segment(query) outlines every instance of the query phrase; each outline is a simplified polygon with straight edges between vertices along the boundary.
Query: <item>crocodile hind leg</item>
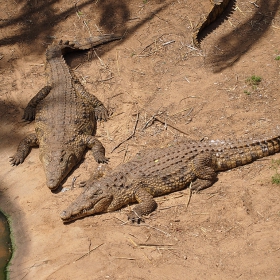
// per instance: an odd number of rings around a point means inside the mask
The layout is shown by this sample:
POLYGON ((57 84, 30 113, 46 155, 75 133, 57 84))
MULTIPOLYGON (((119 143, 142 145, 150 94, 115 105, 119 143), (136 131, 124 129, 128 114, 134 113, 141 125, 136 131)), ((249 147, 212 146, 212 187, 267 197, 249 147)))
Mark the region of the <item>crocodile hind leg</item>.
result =
POLYGON ((191 189, 197 192, 203 189, 210 187, 217 179, 217 174, 213 168, 212 165, 212 154, 211 152, 207 152, 198 155, 194 158, 192 163, 193 167, 193 170, 192 170, 195 174, 197 178, 191 185, 191 189))
POLYGON ((48 95, 51 89, 51 86, 46 86, 40 90, 29 102, 27 106, 24 111, 23 119, 27 121, 31 121, 35 119, 35 114, 37 105, 48 95))
POLYGON ((93 136, 88 135, 84 135, 81 140, 81 144, 85 144, 86 146, 92 150, 92 153, 95 159, 98 163, 108 163, 109 160, 110 159, 105 157, 105 149, 101 142, 95 137, 93 136))
POLYGON ((95 117, 98 120, 102 120, 106 121, 108 118, 108 112, 101 101, 95 96, 89 93, 84 87, 76 76, 74 72, 72 71, 71 70, 71 74, 73 78, 74 82, 74 87, 77 93, 80 94, 81 98, 86 100, 89 104, 91 104, 94 109, 95 117))
POLYGON ((38 140, 36 135, 35 133, 29 135, 22 140, 21 141, 19 144, 16 154, 11 157, 10 158, 11 165, 18 165, 22 163, 28 154, 31 148, 31 147, 38 146, 38 140))
POLYGON ((139 187, 136 188, 135 194, 135 198, 139 204, 134 207, 132 211, 128 214, 128 218, 130 221, 139 223, 142 221, 142 217, 143 215, 147 215, 154 211, 157 207, 157 203, 156 202, 153 198, 153 196, 144 189, 143 188, 142 184, 139 184, 139 187))

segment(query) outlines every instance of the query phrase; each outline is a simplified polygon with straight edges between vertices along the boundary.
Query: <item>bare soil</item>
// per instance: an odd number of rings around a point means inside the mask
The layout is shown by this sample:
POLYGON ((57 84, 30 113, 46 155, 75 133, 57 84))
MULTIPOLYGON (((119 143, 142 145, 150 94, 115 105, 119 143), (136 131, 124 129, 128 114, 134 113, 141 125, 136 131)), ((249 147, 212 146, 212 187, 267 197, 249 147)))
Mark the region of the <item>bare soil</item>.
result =
POLYGON ((221 139, 268 135, 279 128, 280 110, 279 82, 280 78, 280 60, 275 59, 280 55, 280 0, 235 1, 236 7, 218 21, 202 41, 201 50, 193 49, 191 42, 192 27, 211 9, 210 1, 168 0, 145 1, 139 0, 69 1, 43 0, 2 0, 0 16, 0 98, 1 130, 0 208, 10 215, 16 250, 9 269, 11 279, 186 279, 280 279, 280 186, 271 183, 275 171, 271 164, 279 155, 272 156, 243 167, 219 174, 219 181, 210 188, 192 196, 188 208, 189 189, 158 198, 158 209, 140 225, 125 223, 128 207, 117 212, 89 217, 64 226, 58 215, 83 190, 78 186, 98 167, 89 151, 85 159, 64 182, 63 191, 54 194, 45 185, 45 175, 38 156, 38 149, 33 149, 21 166, 11 167, 8 157, 14 154, 21 138, 34 130, 34 124, 23 123, 21 119, 26 104, 45 84, 44 64, 46 47, 55 39, 77 39, 107 33, 124 33, 121 41, 102 46, 93 51, 72 54, 66 58, 88 90, 102 100, 112 114, 108 122, 98 124, 97 137, 104 144, 112 168, 128 160, 140 149, 163 146, 182 139, 221 139), (261 82, 255 86, 248 83, 247 79, 254 75, 261 77, 261 82), (139 119, 133 138, 126 140, 134 130, 138 113, 139 119), (121 146, 112 152, 113 148, 122 142, 121 146))

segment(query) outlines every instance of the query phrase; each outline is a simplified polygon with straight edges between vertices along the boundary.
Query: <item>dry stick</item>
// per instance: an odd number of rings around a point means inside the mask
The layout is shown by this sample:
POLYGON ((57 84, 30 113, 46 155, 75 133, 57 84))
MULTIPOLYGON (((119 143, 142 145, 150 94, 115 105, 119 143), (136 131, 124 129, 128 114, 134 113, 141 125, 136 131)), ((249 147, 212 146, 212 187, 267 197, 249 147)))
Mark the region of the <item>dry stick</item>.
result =
POLYGON ((161 45, 164 46, 175 42, 175 40, 171 40, 171 41, 166 42, 161 45))
POLYGON ((113 99, 113 98, 118 96, 124 94, 123 92, 119 93, 118 93, 108 98, 109 99, 113 99))
POLYGON ((152 45, 156 43, 156 41, 160 39, 161 37, 165 35, 166 34, 163 34, 160 36, 151 43, 144 48, 138 55, 142 54, 144 51, 152 45))
POLYGON ((120 257, 115 257, 115 259, 121 259, 132 260, 136 260, 136 258, 120 257))
POLYGON ((100 62, 101 66, 103 66, 104 68, 105 65, 101 58, 99 57, 94 48, 93 51, 96 56, 100 62))
POLYGON ((90 250, 86 253, 77 259, 76 258, 75 262, 90 254, 90 253, 104 244, 105 243, 102 243, 98 245, 97 246, 90 250))
POLYGON ((173 244, 150 244, 141 243, 137 244, 138 246, 143 247, 170 247, 175 245, 173 244))
POLYGON ((109 81, 110 80, 114 78, 115 77, 111 74, 112 75, 108 78, 100 80, 96 80, 99 82, 109 81))
POLYGON ((126 154, 127 156, 128 147, 129 145, 127 143, 125 151, 123 158, 123 164, 125 162, 126 154))
POLYGON ((116 146, 112 149, 111 153, 116 149, 122 145, 124 143, 130 139, 135 135, 136 129, 139 119, 139 112, 137 112, 137 115, 135 123, 134 129, 130 136, 125 139, 125 140, 121 142, 116 146))
POLYGON ((89 33, 90 37, 92 37, 92 34, 85 20, 83 20, 83 22, 87 29, 89 33))
POLYGON ((155 227, 148 225, 141 224, 138 226, 142 226, 146 227, 151 228, 165 234, 165 235, 170 236, 172 235, 168 233, 155 227))
POLYGON ((155 115, 154 120, 156 120, 160 122, 165 125, 167 125, 178 131, 183 134, 188 135, 190 134, 188 133, 187 133, 174 126, 167 122, 160 119, 160 118, 156 116, 155 115))
POLYGON ((190 184, 189 190, 190 190, 188 199, 186 207, 187 210, 188 207, 191 199, 192 193, 192 181, 190 184))

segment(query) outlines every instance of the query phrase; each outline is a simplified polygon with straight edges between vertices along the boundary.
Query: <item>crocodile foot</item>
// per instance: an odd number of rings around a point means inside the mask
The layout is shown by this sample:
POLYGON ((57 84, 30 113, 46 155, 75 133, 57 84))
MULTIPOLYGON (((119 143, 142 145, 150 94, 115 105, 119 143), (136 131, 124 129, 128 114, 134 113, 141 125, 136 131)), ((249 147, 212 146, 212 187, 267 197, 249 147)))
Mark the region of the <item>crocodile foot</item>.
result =
POLYGON ((10 160, 9 160, 12 166, 16 166, 22 163, 23 163, 24 159, 24 158, 21 154, 17 153, 15 155, 10 157, 10 160))
POLYGON ((35 119, 36 108, 31 106, 27 106, 24 111, 24 114, 22 118, 23 119, 26 121, 31 121, 35 119))
POLYGON ((132 210, 127 216, 128 216, 128 220, 132 222, 133 223, 141 224, 139 223, 144 222, 145 222, 143 218, 139 215, 138 216, 137 212, 132 210))

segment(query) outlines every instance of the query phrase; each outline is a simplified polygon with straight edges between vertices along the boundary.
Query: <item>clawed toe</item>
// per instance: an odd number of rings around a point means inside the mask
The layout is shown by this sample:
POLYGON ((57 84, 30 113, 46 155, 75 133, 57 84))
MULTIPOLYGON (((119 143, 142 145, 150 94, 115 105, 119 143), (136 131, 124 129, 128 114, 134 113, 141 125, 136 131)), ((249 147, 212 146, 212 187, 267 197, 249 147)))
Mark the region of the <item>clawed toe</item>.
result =
POLYGON ((128 220, 132 222, 133 223, 141 224, 139 223, 144 222, 144 219, 140 216, 134 211, 133 211, 129 213, 128 216, 128 220))

